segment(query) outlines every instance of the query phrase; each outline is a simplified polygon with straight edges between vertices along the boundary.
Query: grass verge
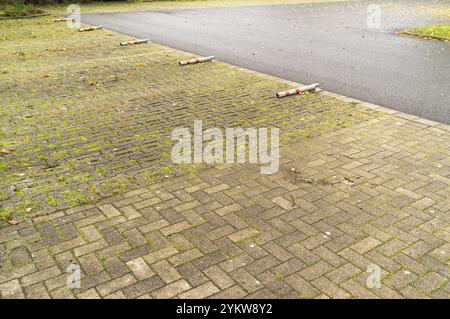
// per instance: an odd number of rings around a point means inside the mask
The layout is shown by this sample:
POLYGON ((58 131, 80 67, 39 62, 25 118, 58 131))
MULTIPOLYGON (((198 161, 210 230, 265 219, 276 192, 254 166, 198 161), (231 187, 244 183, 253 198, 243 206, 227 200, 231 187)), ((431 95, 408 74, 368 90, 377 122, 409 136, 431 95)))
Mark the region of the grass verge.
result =
MULTIPOLYGON (((335 2, 344 1, 346 0, 244 0, 184 0, 148 1, 139 0, 134 1, 120 2, 114 1, 100 2, 84 3, 80 4, 82 13, 113 13, 122 12, 145 11, 174 10, 192 9, 214 7, 232 7, 247 6, 266 5, 283 4, 306 3, 335 2)), ((41 6, 45 11, 57 15, 65 15, 66 11, 67 5, 60 4, 60 5, 41 6)))
POLYGON ((3 6, 0 10, 0 16, 3 17, 8 17, 12 18, 25 17, 44 13, 44 11, 43 10, 32 5, 22 3, 19 3, 15 4, 8 4, 3 6))
POLYGON ((418 27, 407 29, 403 31, 404 34, 416 36, 424 38, 433 39, 443 40, 446 41, 450 41, 450 24, 438 24, 440 25, 435 25, 418 27))

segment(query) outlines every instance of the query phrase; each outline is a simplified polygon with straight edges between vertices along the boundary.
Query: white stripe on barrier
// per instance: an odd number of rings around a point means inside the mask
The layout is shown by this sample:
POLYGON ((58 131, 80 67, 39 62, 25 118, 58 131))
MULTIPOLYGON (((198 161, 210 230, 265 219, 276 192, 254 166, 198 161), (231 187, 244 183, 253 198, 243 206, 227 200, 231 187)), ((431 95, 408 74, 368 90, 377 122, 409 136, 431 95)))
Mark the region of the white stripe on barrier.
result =
POLYGON ((179 61, 179 65, 182 66, 186 65, 202 63, 211 61, 215 59, 215 57, 213 56, 207 56, 209 57, 204 57, 192 59, 184 61, 179 61))
POLYGON ((79 28, 78 30, 79 32, 92 31, 102 29, 104 28, 101 26, 92 26, 94 27, 83 28, 79 28))
POLYGON ((62 18, 54 19, 53 22, 62 22, 71 21, 75 21, 75 18, 73 17, 69 18, 62 18))
POLYGON ((305 92, 314 90, 316 92, 320 91, 319 84, 311 84, 311 85, 300 87, 284 91, 280 92, 279 92, 275 95, 279 98, 280 98, 296 94, 300 94, 305 92))
POLYGON ((140 40, 132 40, 125 42, 121 42, 120 45, 122 46, 135 45, 145 43, 147 43, 151 40, 146 39, 142 39, 140 40))

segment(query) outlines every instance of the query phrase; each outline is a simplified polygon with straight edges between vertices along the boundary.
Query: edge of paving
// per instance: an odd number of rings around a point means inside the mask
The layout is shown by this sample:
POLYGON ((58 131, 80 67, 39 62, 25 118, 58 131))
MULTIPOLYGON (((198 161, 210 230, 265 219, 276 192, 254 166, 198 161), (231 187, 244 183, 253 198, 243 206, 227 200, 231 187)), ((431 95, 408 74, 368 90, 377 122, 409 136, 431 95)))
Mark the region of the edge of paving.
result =
MULTIPOLYGON (((444 130, 450 132, 450 125, 423 118, 386 107, 378 105, 354 98, 349 97, 322 89, 321 91, 314 94, 319 94, 331 97, 348 102, 353 102, 358 104, 358 106, 368 108, 389 115, 430 127, 444 130)), ((216 62, 240 71, 260 76, 264 78, 286 84, 293 87, 297 87, 305 85, 300 83, 288 80, 244 67, 239 66, 219 60, 215 60, 216 62)), ((149 44, 157 45, 173 52, 188 54, 193 56, 197 56, 194 53, 171 47, 155 42, 150 39, 149 44)), ((122 35, 127 37, 130 39, 134 39, 130 35, 105 28, 109 32, 122 35)), ((84 24, 91 25, 86 23, 84 24)))
MULTIPOLYGON (((413 115, 398 111, 385 107, 378 105, 354 98, 349 97, 322 89, 321 91, 315 94, 323 95, 336 98, 348 102, 354 102, 359 104, 357 105, 378 111, 382 113, 414 122, 430 127, 435 127, 441 129, 446 130, 450 132, 450 125, 445 124, 423 118, 413 115)), ((241 71, 249 73, 254 74, 295 87, 306 85, 288 80, 264 73, 243 67, 233 65, 222 61, 217 61, 220 63, 241 71)), ((165 47, 179 52, 193 54, 191 53, 175 49, 169 47, 165 47)))

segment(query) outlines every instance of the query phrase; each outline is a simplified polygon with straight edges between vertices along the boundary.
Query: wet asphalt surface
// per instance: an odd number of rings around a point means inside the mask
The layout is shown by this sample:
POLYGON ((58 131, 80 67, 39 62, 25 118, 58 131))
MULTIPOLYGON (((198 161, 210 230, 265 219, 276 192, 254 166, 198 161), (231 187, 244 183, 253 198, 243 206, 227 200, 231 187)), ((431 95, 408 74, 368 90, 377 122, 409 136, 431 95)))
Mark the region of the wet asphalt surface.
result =
POLYGON ((214 55, 219 60, 305 84, 318 83, 327 90, 440 122, 450 124, 450 43, 399 36, 394 32, 407 27, 450 22, 431 14, 429 9, 437 6, 450 5, 450 1, 379 1, 370 1, 306 4, 300 4, 181 10, 166 12, 144 12, 82 15, 83 21, 138 38, 148 38, 153 42, 201 55, 214 55), (375 2, 381 6, 381 28, 369 28, 367 22, 369 18, 368 5, 375 2))

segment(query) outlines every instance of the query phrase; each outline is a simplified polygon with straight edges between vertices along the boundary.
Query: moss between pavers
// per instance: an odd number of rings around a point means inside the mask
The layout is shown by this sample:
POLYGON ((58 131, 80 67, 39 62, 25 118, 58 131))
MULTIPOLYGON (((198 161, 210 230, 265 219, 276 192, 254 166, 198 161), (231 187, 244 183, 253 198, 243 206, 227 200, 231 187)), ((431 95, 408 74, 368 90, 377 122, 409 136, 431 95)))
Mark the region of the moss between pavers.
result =
POLYGON ((261 76, 240 71, 217 62, 188 67, 179 67, 177 61, 191 56, 158 45, 150 44, 128 47, 118 46, 126 37, 106 31, 80 33, 61 24, 52 23, 52 17, 30 20, 0 21, 0 35, 3 41, 0 53, 0 70, 10 70, 0 74, 0 145, 9 149, 0 162, 0 199, 4 208, 23 218, 76 206, 157 182, 166 176, 194 173, 205 167, 199 164, 178 166, 169 161, 172 144, 169 138, 174 127, 192 127, 195 119, 202 119, 205 127, 280 127, 282 134, 281 145, 306 138, 310 138, 376 117, 376 113, 356 105, 322 95, 310 94, 278 100, 273 93, 286 88, 286 85, 261 76))

